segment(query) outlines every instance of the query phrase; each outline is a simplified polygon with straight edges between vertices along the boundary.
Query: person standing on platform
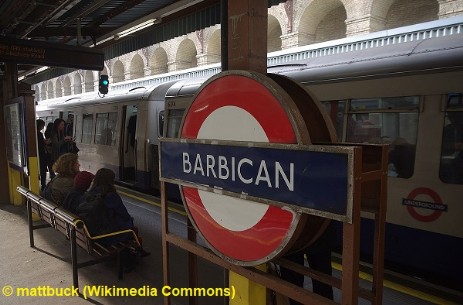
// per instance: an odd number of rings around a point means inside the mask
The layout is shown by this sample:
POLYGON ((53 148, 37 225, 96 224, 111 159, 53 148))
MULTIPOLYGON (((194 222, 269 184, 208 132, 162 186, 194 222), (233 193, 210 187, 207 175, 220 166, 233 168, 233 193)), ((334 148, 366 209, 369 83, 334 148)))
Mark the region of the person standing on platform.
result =
POLYGON ((66 136, 64 128, 65 128, 65 121, 59 118, 55 119, 53 129, 51 136, 52 152, 52 156, 53 160, 57 160, 61 155, 69 152, 69 144, 72 140, 72 136, 66 136))
POLYGON ((36 123, 37 139, 37 143, 38 153, 37 153, 39 161, 39 169, 41 189, 42 190, 45 188, 46 184, 47 160, 46 151, 46 145, 44 136, 42 132, 45 126, 45 122, 41 119, 37 119, 36 123))
MULTIPOLYGON (((331 251, 332 251, 335 239, 335 233, 333 220, 322 235, 311 245, 297 252, 282 257, 303 266, 304 264, 304 256, 306 256, 310 268, 328 275, 332 276, 331 255, 331 251)), ((304 285, 304 275, 295 272, 283 267, 280 267, 281 278, 298 286, 303 287, 304 285)), ((333 300, 333 288, 329 285, 312 279, 313 292, 326 298, 333 300)), ((302 305, 302 304, 290 298, 290 305, 302 305)))
POLYGON ((51 138, 53 130, 54 122, 49 122, 51 123, 48 123, 44 133, 45 138, 46 158, 47 167, 50 177, 51 180, 55 177, 55 173, 53 172, 52 167, 54 163, 52 151, 52 145, 51 138))

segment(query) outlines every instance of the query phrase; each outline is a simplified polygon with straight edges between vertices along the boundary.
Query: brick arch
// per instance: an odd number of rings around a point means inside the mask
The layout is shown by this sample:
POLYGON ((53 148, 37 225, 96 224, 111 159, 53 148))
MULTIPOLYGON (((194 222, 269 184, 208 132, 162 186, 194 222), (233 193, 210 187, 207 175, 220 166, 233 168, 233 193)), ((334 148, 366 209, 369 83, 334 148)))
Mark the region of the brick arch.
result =
POLYGON ((117 60, 113 63, 112 70, 112 79, 113 83, 115 83, 120 82, 125 80, 125 69, 123 64, 121 60, 117 60))
POLYGON ((95 81, 94 72, 92 71, 87 71, 85 72, 84 81, 84 88, 85 92, 90 92, 94 91, 95 85, 95 81))
POLYGON ((267 41, 267 52, 269 52, 278 51, 282 49, 282 39, 281 41, 282 29, 279 20, 274 16, 269 14, 268 17, 267 41))
POLYGON ((54 86, 53 82, 51 81, 53 80, 49 80, 48 82, 47 80, 47 98, 50 99, 55 97, 54 86))
POLYGON ((197 59, 196 57, 197 53, 197 49, 195 44, 191 39, 187 38, 180 42, 178 46, 177 52, 175 57, 176 69, 174 70, 179 70, 183 69, 192 68, 197 66, 197 59))
POLYGON ((207 52, 208 59, 208 63, 216 63, 221 61, 221 31, 220 29, 216 29, 210 35, 207 41, 206 54, 207 52))
POLYGON ((71 81, 69 75, 66 75, 63 80, 63 96, 66 96, 71 95, 71 81))
POLYGON ((437 0, 396 0, 390 7, 387 13, 386 20, 385 29, 389 29, 409 25, 431 21, 439 19, 439 4, 437 0), (419 11, 419 14, 410 14, 414 11, 419 11))
POLYGON ((47 98, 47 91, 46 82, 43 82, 41 86, 40 92, 40 96, 41 100, 46 100, 47 98))
POLYGON ((57 80, 56 78, 55 87, 55 97, 62 97, 63 95, 63 90, 62 81, 58 78, 57 80))
POLYGON ((163 47, 159 47, 154 50, 154 51, 151 57, 150 63, 151 73, 152 75, 157 74, 167 73, 168 71, 168 56, 166 51, 163 47))
POLYGON ((135 79, 140 78, 144 76, 144 73, 145 61, 141 55, 137 53, 132 58, 130 62, 130 79, 135 79))
POLYGON ((371 0, 371 15, 374 16, 381 18, 385 20, 387 16, 391 6, 397 0, 371 0))
POLYGON ((73 80, 73 84, 74 90, 73 94, 81 94, 82 92, 82 77, 80 73, 78 72, 74 74, 73 80))
POLYGON ((343 2, 339 0, 315 0, 310 2, 302 11, 295 22, 298 32, 304 34, 308 37, 306 42, 311 43, 325 41, 333 39, 341 38, 346 36, 346 25, 347 13, 346 8, 343 2))

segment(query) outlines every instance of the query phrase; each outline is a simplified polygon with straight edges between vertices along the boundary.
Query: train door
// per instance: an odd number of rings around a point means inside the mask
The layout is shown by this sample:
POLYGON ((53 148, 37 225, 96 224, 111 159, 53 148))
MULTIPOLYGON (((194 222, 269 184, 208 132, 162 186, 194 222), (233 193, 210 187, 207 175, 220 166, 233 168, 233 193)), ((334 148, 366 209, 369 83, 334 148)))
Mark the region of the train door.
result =
POLYGON ((138 105, 129 105, 123 107, 123 117, 121 129, 122 140, 120 142, 120 174, 119 172, 120 181, 134 185, 136 181, 136 133, 137 125, 138 105))

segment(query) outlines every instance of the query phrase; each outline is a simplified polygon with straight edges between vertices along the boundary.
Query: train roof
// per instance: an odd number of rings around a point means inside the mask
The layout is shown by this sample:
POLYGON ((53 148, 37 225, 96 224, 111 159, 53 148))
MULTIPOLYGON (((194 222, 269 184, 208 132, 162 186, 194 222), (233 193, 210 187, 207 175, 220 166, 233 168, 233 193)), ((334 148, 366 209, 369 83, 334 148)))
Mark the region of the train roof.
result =
POLYGON ((39 111, 47 109, 60 108, 64 106, 69 107, 87 105, 91 105, 96 103, 100 104, 104 104, 137 100, 139 101, 154 100, 163 100, 167 90, 176 81, 172 81, 162 84, 156 84, 147 88, 143 86, 133 88, 128 90, 127 89, 110 91, 106 95, 102 96, 97 92, 93 92, 70 96, 61 97, 47 100, 45 102, 39 103, 36 107, 36 111, 39 111))
POLYGON ((314 57, 308 59, 295 61, 288 65, 282 65, 271 67, 267 70, 271 73, 283 74, 297 81, 308 84, 315 83, 339 81, 357 79, 374 78, 421 73, 457 70, 461 70, 463 66, 463 33, 450 36, 437 37, 394 44, 378 46, 372 45, 359 50, 342 52, 328 56, 314 57))

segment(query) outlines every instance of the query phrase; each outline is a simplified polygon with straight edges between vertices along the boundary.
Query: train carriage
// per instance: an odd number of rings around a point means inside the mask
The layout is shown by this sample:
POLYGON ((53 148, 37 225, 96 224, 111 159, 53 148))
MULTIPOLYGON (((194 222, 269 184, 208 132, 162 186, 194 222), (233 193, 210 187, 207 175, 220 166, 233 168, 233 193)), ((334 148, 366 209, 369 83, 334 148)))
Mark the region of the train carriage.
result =
POLYGON ((96 93, 83 95, 78 98, 56 98, 36 107, 37 116, 50 121, 59 117, 65 118, 69 116, 73 116, 73 133, 79 150, 79 158, 81 165, 81 169, 94 172, 103 167, 111 168, 116 174, 117 182, 136 188, 144 190, 159 189, 159 174, 157 156, 158 139, 162 134, 163 122, 164 96, 169 84, 163 84, 147 89, 143 87, 133 89, 123 92, 113 92, 103 97, 99 97, 96 93))

